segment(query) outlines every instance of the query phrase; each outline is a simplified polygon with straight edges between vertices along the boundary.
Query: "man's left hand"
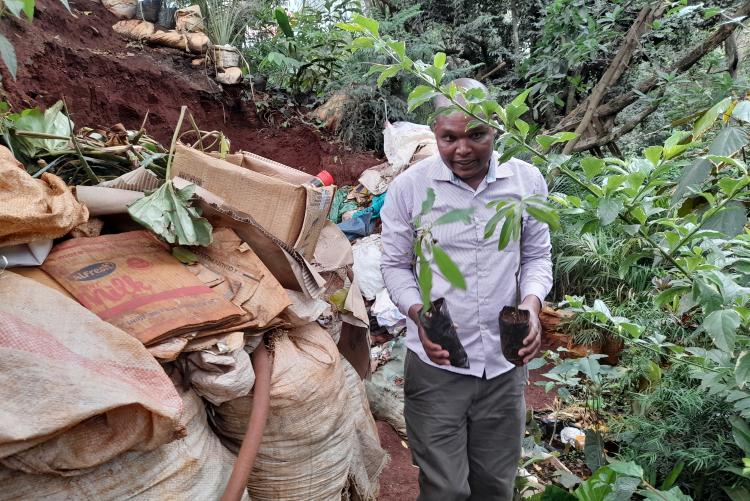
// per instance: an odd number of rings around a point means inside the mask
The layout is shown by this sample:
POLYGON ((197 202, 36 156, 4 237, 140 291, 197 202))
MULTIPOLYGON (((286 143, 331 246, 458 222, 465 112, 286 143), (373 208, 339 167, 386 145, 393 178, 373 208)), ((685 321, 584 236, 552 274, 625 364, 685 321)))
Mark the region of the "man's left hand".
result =
POLYGON ((523 341, 524 347, 519 352, 519 356, 522 357, 524 364, 526 364, 538 355, 541 347, 541 337, 542 331, 539 316, 541 308, 541 304, 539 300, 536 296, 528 295, 517 308, 529 311, 529 332, 527 336, 523 341))

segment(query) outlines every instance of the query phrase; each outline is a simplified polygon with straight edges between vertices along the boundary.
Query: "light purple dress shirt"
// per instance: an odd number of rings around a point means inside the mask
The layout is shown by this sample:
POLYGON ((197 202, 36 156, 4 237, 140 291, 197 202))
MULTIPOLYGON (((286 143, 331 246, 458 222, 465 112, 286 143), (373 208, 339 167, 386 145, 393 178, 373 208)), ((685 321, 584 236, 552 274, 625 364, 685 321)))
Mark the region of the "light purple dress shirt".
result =
POLYGON ((397 177, 391 184, 381 213, 383 253, 381 267, 387 289, 393 301, 407 318, 409 306, 422 303, 413 265, 413 249, 416 230, 412 222, 420 212, 429 187, 435 191, 436 198, 432 211, 423 218, 423 226, 454 209, 471 208, 475 210, 471 224, 460 222, 432 227, 433 236, 456 264, 466 279, 467 290, 454 289, 432 263, 433 278, 432 300, 445 297, 459 337, 468 355, 470 367, 466 369, 449 366, 438 366, 429 360, 420 342, 416 325, 408 318, 406 345, 426 363, 453 372, 481 377, 493 378, 515 367, 502 355, 498 316, 502 307, 515 303, 515 275, 522 248, 523 256, 520 279, 522 299, 533 294, 542 302, 552 287, 551 243, 548 226, 525 215, 522 241, 513 241, 502 251, 498 251, 499 228, 491 238, 484 240, 485 225, 495 213, 494 208, 487 208, 487 202, 505 199, 519 199, 533 194, 548 195, 545 180, 537 168, 516 158, 498 166, 497 155, 493 155, 487 176, 475 190, 456 177, 439 156, 435 155, 417 163, 397 177))

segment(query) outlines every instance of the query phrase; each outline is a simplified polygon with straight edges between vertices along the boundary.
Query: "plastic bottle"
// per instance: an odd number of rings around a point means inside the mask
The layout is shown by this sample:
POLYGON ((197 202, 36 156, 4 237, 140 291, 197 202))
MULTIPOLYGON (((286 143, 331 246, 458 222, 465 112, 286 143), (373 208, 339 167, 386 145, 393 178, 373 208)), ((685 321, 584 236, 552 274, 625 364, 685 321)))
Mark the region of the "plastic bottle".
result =
POLYGON ((317 176, 307 183, 305 183, 309 185, 315 187, 323 187, 332 185, 334 182, 332 175, 327 171, 323 170, 317 174, 317 176))

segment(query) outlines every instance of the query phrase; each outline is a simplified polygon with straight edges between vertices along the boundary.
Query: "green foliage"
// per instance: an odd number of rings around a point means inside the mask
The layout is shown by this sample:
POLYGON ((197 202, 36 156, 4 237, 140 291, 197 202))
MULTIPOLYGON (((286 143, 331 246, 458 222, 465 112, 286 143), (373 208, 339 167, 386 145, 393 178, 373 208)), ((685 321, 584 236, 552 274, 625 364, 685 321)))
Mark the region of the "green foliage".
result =
POLYGON ((241 43, 248 20, 251 12, 247 3, 242 0, 199 0, 199 4, 204 20, 205 30, 212 44, 217 45, 235 45, 238 41, 241 43))

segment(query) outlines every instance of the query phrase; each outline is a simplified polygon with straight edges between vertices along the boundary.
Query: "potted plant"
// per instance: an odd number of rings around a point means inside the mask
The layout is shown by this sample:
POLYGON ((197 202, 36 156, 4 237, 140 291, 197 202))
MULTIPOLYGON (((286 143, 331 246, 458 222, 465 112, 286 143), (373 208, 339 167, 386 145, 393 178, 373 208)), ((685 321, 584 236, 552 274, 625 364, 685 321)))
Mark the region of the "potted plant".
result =
POLYGON ((210 59, 214 64, 217 70, 239 66, 241 55, 239 49, 234 45, 243 34, 249 9, 247 2, 239 0, 203 0, 200 5, 204 20, 206 33, 211 43, 208 54, 210 59))

